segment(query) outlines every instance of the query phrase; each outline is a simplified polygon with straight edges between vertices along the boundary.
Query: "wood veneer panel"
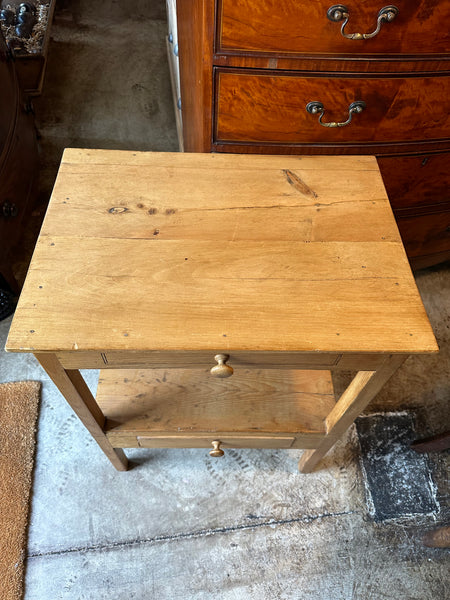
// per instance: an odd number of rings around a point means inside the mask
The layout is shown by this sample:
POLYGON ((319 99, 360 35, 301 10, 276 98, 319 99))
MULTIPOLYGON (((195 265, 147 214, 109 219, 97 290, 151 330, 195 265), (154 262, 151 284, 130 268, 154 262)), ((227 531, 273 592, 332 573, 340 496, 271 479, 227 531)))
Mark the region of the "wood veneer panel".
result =
POLYGON ((434 155, 424 155, 408 157, 384 157, 378 158, 378 163, 392 206, 399 216, 404 211, 408 211, 411 216, 425 212, 442 212, 446 203, 450 204, 450 152, 434 155))
POLYGON ((212 50, 214 26, 213 4, 200 0, 177 1, 177 19, 178 25, 179 47, 181 98, 183 129, 183 145, 186 151, 194 152, 209 151, 211 135, 212 77, 212 50))
MULTIPOLYGON (((448 2, 437 2, 433 0, 397 0, 393 3, 399 10, 398 16, 390 23, 384 23, 376 36, 366 40, 348 40, 340 34, 341 23, 334 23, 327 18, 327 10, 334 4, 328 0, 320 0, 301 2, 293 0, 218 0, 218 25, 217 48, 223 51, 242 51, 260 53, 299 53, 370 54, 394 54, 441 53, 450 52, 450 33, 446 25, 450 18, 450 6, 448 2)), ((378 5, 371 0, 360 0, 356 3, 344 2, 350 13, 349 21, 345 29, 345 33, 371 33, 375 28, 378 12, 385 4, 378 5)))
POLYGON ((445 103, 436 100, 450 94, 450 77, 374 78, 352 77, 315 77, 285 72, 265 71, 238 71, 218 69, 216 73, 216 109, 214 135, 214 142, 240 142, 280 144, 310 143, 335 145, 341 143, 383 143, 447 139, 450 135, 450 117, 445 103), (320 101, 325 106, 324 123, 347 121, 350 103, 363 100, 367 104, 363 112, 353 116, 352 122, 345 127, 329 128, 319 125, 318 116, 307 113, 306 107, 309 102, 320 101))
POLYGON ((242 53, 233 54, 216 52, 213 56, 213 62, 215 66, 244 68, 292 70, 294 71, 336 73, 345 72, 371 75, 378 73, 384 75, 389 73, 398 74, 425 73, 450 72, 450 55, 417 55, 409 57, 390 55, 385 55, 365 57, 357 57, 353 55, 313 54, 304 54, 300 56, 274 55, 266 54, 250 55, 242 53))
POLYGON ((404 216, 400 213, 397 219, 400 232, 409 257, 413 259, 417 257, 428 255, 440 255, 441 260, 450 259, 450 204, 448 204, 445 211, 428 214, 423 214, 419 216, 404 216))

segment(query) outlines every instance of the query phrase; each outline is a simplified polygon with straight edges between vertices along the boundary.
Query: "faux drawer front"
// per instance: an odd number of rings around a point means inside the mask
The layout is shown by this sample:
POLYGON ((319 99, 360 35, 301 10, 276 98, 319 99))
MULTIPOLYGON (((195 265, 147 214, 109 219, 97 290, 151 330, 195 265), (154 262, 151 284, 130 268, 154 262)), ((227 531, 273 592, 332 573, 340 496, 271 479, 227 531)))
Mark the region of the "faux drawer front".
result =
MULTIPOLYGON (((382 23, 379 31, 374 37, 367 39, 347 39, 341 33, 342 22, 332 22, 326 14, 333 5, 340 4, 329 0, 304 1, 295 0, 218 0, 218 51, 229 52, 238 51, 264 53, 303 53, 388 54, 444 53, 450 51, 450 3, 445 1, 425 0, 413 2, 409 0, 396 0, 392 3, 398 8, 398 13, 392 21, 382 23)), ((368 0, 344 0, 342 4, 348 9, 348 21, 343 33, 350 34, 358 33, 371 34, 376 30, 379 11, 390 4, 388 2, 368 0)))
POLYGON ((240 71, 217 69, 216 74, 215 124, 214 133, 214 142, 285 144, 387 143, 445 139, 450 136, 450 119, 447 100, 450 93, 450 77, 377 78, 347 77, 311 77, 285 72, 240 71), (363 101, 366 106, 360 114, 354 114, 348 126, 327 127, 320 125, 318 114, 309 114, 305 107, 312 101, 322 103, 324 108, 322 123, 343 123, 349 118, 349 106, 356 101, 363 101))

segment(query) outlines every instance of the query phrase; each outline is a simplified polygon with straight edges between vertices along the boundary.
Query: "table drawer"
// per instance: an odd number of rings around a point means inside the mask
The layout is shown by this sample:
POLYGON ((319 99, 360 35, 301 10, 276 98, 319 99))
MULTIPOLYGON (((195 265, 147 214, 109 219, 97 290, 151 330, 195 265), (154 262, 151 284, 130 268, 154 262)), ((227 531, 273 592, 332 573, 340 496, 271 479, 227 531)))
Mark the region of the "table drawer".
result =
POLYGON ((206 434, 203 436, 198 435, 194 436, 179 435, 167 436, 137 436, 138 447, 145 448, 212 448, 212 441, 220 441, 221 448, 251 448, 286 449, 291 448, 295 441, 295 437, 271 436, 242 436, 216 435, 212 436, 206 434))
MULTIPOLYGON (((337 4, 330 0, 319 0, 312 2, 300 2, 296 0, 218 0, 217 51, 227 52, 272 53, 297 53, 367 54, 397 54, 444 53, 450 51, 450 37, 449 30, 450 6, 449 2, 398 0, 392 3, 398 8, 398 13, 391 22, 382 22, 379 32, 369 39, 348 39, 341 34, 342 20, 333 22, 327 15, 329 9, 337 4)), ((386 1, 362 0, 356 3, 344 0, 343 4, 348 10, 348 22, 344 29, 344 34, 362 33, 371 35, 377 28, 377 22, 380 10, 389 5, 386 1)))
MULTIPOLYGON (((185 352, 129 351, 85 352, 81 351, 73 352, 58 352, 57 356, 63 366, 68 369, 100 368, 104 369, 127 368, 160 368, 209 369, 217 364, 214 356, 225 352, 221 349, 215 351, 185 352)), ((246 368, 285 369, 329 369, 337 366, 343 360, 343 355, 335 353, 278 352, 254 352, 232 351, 228 362, 238 371, 246 368)), ((350 354, 345 356, 344 362, 353 365, 355 361, 363 361, 367 368, 375 368, 384 357, 380 354, 366 354, 362 356, 350 354)))
POLYGON ((409 142, 444 139, 450 137, 450 120, 447 101, 450 91, 449 78, 444 76, 395 78, 343 77, 315 77, 293 72, 257 71, 226 69, 216 69, 214 143, 248 143, 282 145, 287 144, 341 144, 409 142), (322 124, 335 122, 333 128, 319 124, 320 110, 314 114, 307 113, 306 106, 312 102, 320 102, 323 106, 322 124), (355 101, 363 101, 365 106, 360 114, 353 114, 351 122, 347 126, 342 126, 349 118, 349 108, 355 101))

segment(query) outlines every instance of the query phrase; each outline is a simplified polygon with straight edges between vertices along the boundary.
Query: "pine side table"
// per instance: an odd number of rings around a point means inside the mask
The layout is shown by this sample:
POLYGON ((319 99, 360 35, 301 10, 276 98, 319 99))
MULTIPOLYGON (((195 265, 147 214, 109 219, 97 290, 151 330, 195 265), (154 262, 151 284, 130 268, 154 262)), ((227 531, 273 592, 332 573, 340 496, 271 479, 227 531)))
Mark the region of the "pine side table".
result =
POLYGON ((115 467, 125 471, 128 462, 123 447, 209 447, 211 456, 221 456, 227 448, 304 448, 299 470, 310 472, 408 356, 439 351, 411 272, 374 156, 276 156, 158 153, 68 149, 65 154, 7 341, 7 351, 33 353, 115 467), (332 390, 331 370, 356 370, 356 376, 336 403, 332 390), (79 369, 101 369, 95 400, 79 369))

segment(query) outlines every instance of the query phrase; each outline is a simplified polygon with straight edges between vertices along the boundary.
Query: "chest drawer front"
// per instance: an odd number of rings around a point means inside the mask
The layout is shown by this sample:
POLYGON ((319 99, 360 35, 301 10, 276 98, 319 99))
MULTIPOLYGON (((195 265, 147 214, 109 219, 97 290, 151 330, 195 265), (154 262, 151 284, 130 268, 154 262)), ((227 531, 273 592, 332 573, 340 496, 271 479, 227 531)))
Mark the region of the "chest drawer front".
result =
POLYGON ((402 211, 410 216, 415 213, 439 212, 445 206, 450 206, 450 152, 440 154, 399 157, 384 157, 377 160, 391 204, 399 215, 402 211))
MULTIPOLYGON (((450 51, 450 3, 446 1, 424 0, 413 2, 409 0, 397 0, 392 3, 398 8, 398 13, 391 22, 382 22, 379 32, 370 39, 346 39, 341 33, 342 22, 333 22, 327 16, 327 11, 337 3, 332 0, 306 1, 288 0, 218 0, 218 19, 217 50, 224 52, 242 51, 253 53, 299 53, 388 54, 444 53, 450 51)), ((379 11, 390 4, 389 2, 369 0, 344 0, 343 4, 348 10, 348 20, 343 33, 373 33, 376 29, 379 11)))
POLYGON ((423 258, 429 255, 442 255, 442 260, 448 260, 450 257, 450 204, 441 206, 441 212, 430 213, 428 214, 410 215, 401 211, 399 212, 395 211, 397 222, 408 256, 412 259, 419 257, 423 258))
POLYGON ((306 77, 302 74, 218 69, 216 73, 216 83, 214 141, 271 144, 318 143, 322 144, 407 142, 444 139, 450 137, 450 120, 448 108, 449 84, 450 78, 444 77, 374 78, 352 77, 306 77), (319 123, 319 114, 309 114, 305 107, 311 102, 321 102, 324 108, 322 123, 344 123, 349 117, 349 107, 356 101, 364 101, 365 107, 361 113, 352 115, 352 120, 347 126, 325 127, 319 123))

